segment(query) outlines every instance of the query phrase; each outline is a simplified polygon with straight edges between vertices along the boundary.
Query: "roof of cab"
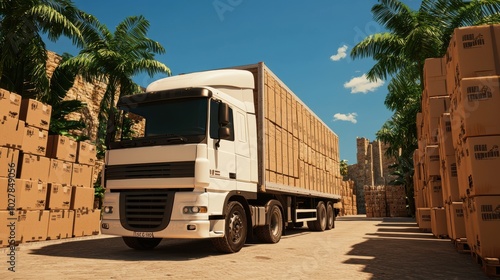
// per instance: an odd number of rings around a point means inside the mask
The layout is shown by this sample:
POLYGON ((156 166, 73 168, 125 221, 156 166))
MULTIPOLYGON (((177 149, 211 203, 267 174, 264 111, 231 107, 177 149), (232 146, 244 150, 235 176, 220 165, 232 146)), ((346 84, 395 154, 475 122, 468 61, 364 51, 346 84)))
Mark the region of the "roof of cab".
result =
POLYGON ((254 89, 254 78, 252 73, 246 70, 228 69, 224 69, 220 70, 213 70, 180 75, 164 78, 156 81, 148 85, 146 91, 151 92, 175 89, 208 86, 216 88, 221 87, 250 88, 254 89))

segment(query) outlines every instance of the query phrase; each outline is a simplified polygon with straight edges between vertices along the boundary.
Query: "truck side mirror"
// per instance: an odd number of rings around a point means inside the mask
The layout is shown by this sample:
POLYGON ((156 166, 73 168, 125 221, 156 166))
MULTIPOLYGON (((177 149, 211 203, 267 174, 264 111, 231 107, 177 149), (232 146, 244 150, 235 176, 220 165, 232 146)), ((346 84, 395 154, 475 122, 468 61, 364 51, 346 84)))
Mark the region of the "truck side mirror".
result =
POLYGON ((219 126, 223 127, 228 125, 230 121, 229 118, 229 107, 226 103, 222 103, 222 101, 219 105, 219 114, 218 118, 219 126))
POLYGON ((230 128, 226 126, 222 127, 220 127, 218 131, 219 137, 219 139, 222 139, 226 140, 231 138, 231 135, 230 128))

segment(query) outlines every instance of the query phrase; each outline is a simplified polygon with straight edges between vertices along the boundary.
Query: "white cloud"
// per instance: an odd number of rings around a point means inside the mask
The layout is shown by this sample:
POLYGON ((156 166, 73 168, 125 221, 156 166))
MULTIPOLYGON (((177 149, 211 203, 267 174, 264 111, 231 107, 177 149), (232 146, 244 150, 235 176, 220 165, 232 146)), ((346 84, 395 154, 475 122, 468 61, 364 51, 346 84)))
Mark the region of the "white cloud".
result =
POLYGON ((367 78, 366 74, 361 75, 363 76, 353 78, 349 81, 343 84, 345 88, 349 88, 351 89, 351 93, 367 93, 370 91, 374 91, 381 86, 384 85, 384 81, 380 80, 376 80, 375 82, 370 82, 367 78))
POLYGON ((357 113, 349 113, 345 114, 337 113, 334 116, 334 121, 347 121, 351 122, 355 124, 357 123, 356 116, 357 118, 357 113))
POLYGON ((348 46, 346 45, 341 46, 343 47, 338 48, 337 54, 331 56, 330 59, 333 61, 338 61, 346 57, 347 56, 346 52, 348 48, 348 46))

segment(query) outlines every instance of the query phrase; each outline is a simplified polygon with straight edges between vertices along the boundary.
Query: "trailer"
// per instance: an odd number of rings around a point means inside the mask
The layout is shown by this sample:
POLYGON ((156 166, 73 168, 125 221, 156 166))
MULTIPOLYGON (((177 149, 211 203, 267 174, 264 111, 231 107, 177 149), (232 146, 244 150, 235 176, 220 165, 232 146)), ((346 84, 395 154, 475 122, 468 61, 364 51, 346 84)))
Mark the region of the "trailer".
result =
POLYGON ((210 238, 218 251, 226 253, 239 252, 250 235, 266 243, 278 243, 286 229, 307 225, 310 230, 321 231, 333 229, 337 211, 333 205, 340 201, 341 176, 337 135, 300 100, 263 62, 256 64, 180 75, 161 79, 150 84, 145 92, 120 98, 117 106, 121 112, 115 123, 114 134, 106 152, 103 179, 106 190, 103 205, 102 233, 122 236, 125 244, 134 249, 151 249, 157 246, 163 238, 210 238))

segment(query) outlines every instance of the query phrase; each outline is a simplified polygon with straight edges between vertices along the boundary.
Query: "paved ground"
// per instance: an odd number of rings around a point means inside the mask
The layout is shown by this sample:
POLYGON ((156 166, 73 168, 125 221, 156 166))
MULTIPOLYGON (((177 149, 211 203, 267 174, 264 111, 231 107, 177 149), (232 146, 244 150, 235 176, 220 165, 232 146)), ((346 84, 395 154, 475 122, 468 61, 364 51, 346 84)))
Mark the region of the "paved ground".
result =
POLYGON ((140 252, 128 249, 122 242, 120 238, 108 236, 95 236, 83 238, 40 242, 20 245, 16 257, 16 272, 8 272, 7 250, 0 248, 0 279, 489 279, 468 254, 459 254, 449 240, 437 239, 430 234, 420 232, 411 218, 366 218, 362 216, 350 216, 337 219, 335 230, 324 232, 310 232, 305 229, 291 231, 277 244, 247 244, 240 253, 227 255, 216 253, 208 240, 165 240, 154 251, 140 252))

